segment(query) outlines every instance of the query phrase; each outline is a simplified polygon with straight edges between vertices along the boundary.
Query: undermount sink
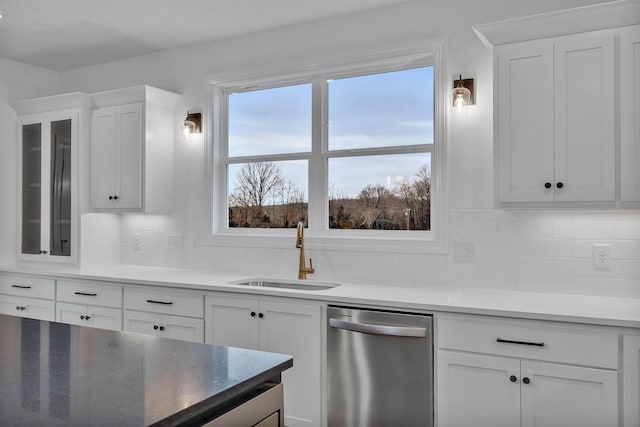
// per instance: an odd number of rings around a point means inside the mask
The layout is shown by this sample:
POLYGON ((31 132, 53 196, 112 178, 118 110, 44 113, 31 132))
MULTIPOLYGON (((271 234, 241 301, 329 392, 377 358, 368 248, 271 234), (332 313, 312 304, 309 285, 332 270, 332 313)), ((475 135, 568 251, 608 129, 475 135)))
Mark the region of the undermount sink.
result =
POLYGON ((318 282, 305 283, 301 282, 294 282, 278 281, 270 279, 250 279, 232 282, 229 283, 236 285, 244 286, 261 287, 278 288, 302 290, 314 291, 321 290, 325 290, 340 286, 336 283, 318 282))

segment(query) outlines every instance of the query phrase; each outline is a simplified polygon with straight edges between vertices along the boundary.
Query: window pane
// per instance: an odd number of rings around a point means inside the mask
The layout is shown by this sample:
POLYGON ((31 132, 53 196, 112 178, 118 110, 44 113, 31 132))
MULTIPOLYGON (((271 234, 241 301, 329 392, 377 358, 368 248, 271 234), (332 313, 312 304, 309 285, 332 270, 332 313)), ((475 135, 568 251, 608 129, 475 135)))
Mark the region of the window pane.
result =
POLYGON ((430 230, 431 174, 431 157, 429 152, 419 154, 408 154, 334 158, 329 159, 329 228, 352 229, 406 230, 430 230))
POLYGON ((228 165, 228 223, 228 227, 263 228, 288 228, 295 227, 298 221, 307 219, 308 197, 308 167, 306 159, 294 161, 262 162, 235 164, 228 165))
POLYGON ((329 150, 366 148, 433 143, 434 95, 433 66, 340 79, 329 81, 329 99, 328 103, 329 113, 329 150))
POLYGON ((301 152, 309 152, 311 148, 311 84, 303 84, 283 87, 230 94, 228 100, 229 121, 228 126, 228 148, 230 157, 301 152))

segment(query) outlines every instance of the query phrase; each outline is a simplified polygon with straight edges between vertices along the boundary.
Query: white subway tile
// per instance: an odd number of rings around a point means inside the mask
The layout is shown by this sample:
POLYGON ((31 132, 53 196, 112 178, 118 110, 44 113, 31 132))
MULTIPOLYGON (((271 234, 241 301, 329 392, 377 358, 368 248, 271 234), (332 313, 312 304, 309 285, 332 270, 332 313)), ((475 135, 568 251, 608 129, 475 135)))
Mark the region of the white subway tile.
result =
POLYGON ((519 256, 546 257, 570 257, 572 254, 572 242, 568 240, 550 239, 541 240, 536 239, 515 240, 515 254, 519 256))

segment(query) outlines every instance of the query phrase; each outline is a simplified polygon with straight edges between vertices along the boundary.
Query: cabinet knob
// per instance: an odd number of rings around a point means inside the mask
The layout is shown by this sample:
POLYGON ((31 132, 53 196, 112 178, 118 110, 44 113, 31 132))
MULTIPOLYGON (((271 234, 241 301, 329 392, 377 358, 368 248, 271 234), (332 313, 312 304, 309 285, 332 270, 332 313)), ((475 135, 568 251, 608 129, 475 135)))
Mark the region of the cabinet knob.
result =
POLYGON ((109 195, 108 198, 109 200, 113 200, 113 196, 111 195, 109 195))
POLYGON ((253 311, 250 313, 251 317, 255 317, 256 315, 256 313, 257 312, 253 311))
POLYGON ((41 254, 46 254, 49 252, 45 250, 41 250, 40 253, 41 254))
POLYGON ((550 189, 552 186, 551 182, 545 182, 544 186, 546 189, 550 189))
POLYGON ((259 313, 258 317, 261 318, 265 317, 264 316, 264 314, 263 313, 259 313))
POLYGON ((511 382, 515 383, 517 381, 517 377, 515 375, 511 375, 509 379, 510 379, 511 382))
POLYGON ((160 331, 164 331, 165 329, 165 327, 163 326, 161 326, 159 327, 160 331))
POLYGON ((154 330, 158 330, 159 326, 158 325, 154 325, 153 328, 154 330))
POLYGON ((528 377, 524 377, 522 380, 524 384, 528 384, 530 383, 530 379, 528 377))
POLYGON ((116 195, 117 196, 113 196, 114 200, 118 200, 118 196, 116 195))
POLYGON ((80 319, 83 320, 85 319, 85 316, 84 315, 80 315, 80 319))
POLYGON ((563 188, 564 184, 562 182, 558 182, 557 184, 556 182, 556 187, 559 189, 563 188))

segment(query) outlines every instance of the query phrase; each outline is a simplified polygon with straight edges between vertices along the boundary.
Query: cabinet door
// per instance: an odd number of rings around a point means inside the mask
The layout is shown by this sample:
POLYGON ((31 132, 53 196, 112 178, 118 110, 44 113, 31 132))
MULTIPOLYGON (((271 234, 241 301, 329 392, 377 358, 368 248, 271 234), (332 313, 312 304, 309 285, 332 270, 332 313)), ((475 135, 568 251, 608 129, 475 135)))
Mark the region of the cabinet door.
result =
POLYGON ((116 193, 116 164, 117 160, 116 137, 116 111, 114 107, 109 108, 105 108, 94 111, 92 115, 92 136, 91 171, 92 179, 91 183, 92 187, 92 204, 94 208, 104 209, 112 207, 114 202, 113 197, 116 193))
POLYGON ((624 427, 636 427, 640 425, 640 336, 634 335, 625 335, 623 339, 623 389, 624 427))
POLYGON ((285 424, 289 426, 305 426, 320 425, 321 413, 322 368, 321 363, 321 338, 322 334, 321 309, 318 305, 272 301, 260 301, 260 313, 264 315, 260 320, 260 350, 281 353, 292 355, 294 359, 294 366, 281 374, 284 385, 285 424))
POLYGON ((0 314, 18 316, 22 316, 22 298, 20 297, 4 295, 0 295, 0 314))
POLYGON ((22 312, 21 316, 34 319, 50 321, 55 321, 55 305, 54 301, 28 298, 22 298, 22 304, 25 308, 22 312))
POLYGON ((116 176, 116 186, 118 198, 116 205, 119 209, 142 209, 143 163, 143 104, 133 104, 116 108, 117 151, 116 176))
POLYGON ((554 43, 555 120, 555 173, 556 185, 562 183, 562 188, 555 188, 555 201, 615 201, 615 130, 614 126, 615 114, 615 77, 614 35, 599 37, 574 37, 554 43))
POLYGON ((204 343, 204 319, 199 319, 176 316, 163 315, 160 322, 160 334, 157 336, 195 342, 204 343))
POLYGON ((159 336, 160 332, 159 327, 161 323, 161 315, 157 314, 132 311, 128 310, 124 310, 123 317, 123 331, 128 332, 159 336))
POLYGON ((620 163, 621 201, 640 201, 640 27, 636 26, 622 29, 620 37, 620 117, 621 159, 620 163))
POLYGON ((251 299, 225 296, 209 295, 205 298, 206 310, 206 343, 253 349, 259 349, 259 304, 257 299, 251 299))
POLYGON ((545 183, 554 184, 553 149, 554 145, 553 126, 553 49, 551 43, 531 42, 503 48, 499 52, 497 58, 498 72, 496 78, 498 105, 497 109, 498 121, 498 155, 498 193, 500 202, 540 202, 553 201, 553 188, 546 188, 545 183))
POLYGON ((618 398, 617 371, 579 367, 529 361, 523 361, 521 366, 522 378, 521 393, 522 427, 597 427, 618 425, 618 398))
POLYGON ((441 427, 512 427, 520 425, 520 361, 516 359, 443 351, 437 351, 437 425, 441 427))
POLYGON ((83 305, 64 303, 58 302, 56 305, 56 321, 58 322, 75 325, 84 326, 88 326, 85 318, 87 314, 87 307, 83 305))

